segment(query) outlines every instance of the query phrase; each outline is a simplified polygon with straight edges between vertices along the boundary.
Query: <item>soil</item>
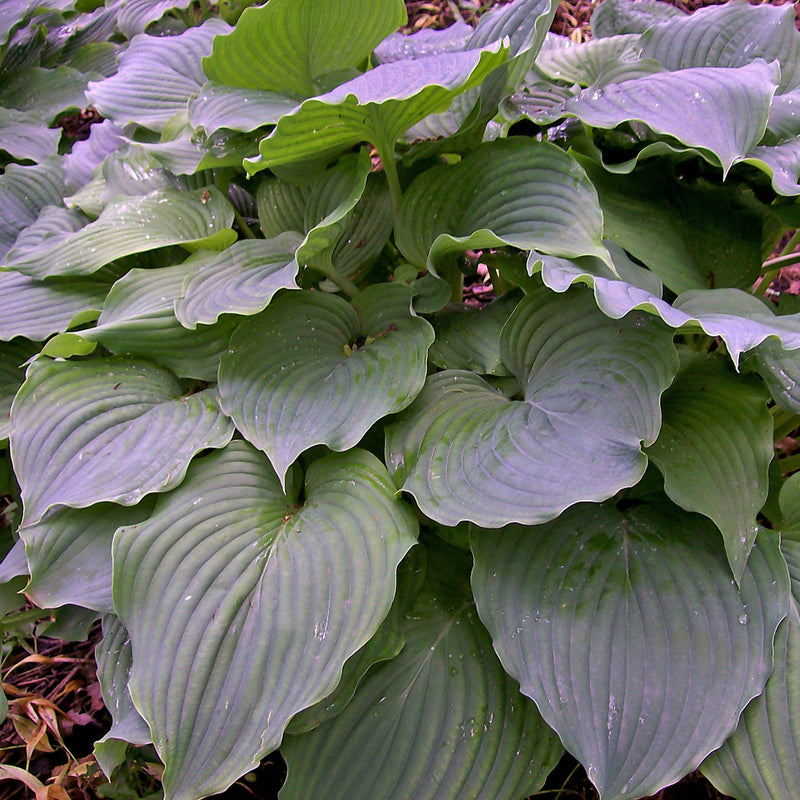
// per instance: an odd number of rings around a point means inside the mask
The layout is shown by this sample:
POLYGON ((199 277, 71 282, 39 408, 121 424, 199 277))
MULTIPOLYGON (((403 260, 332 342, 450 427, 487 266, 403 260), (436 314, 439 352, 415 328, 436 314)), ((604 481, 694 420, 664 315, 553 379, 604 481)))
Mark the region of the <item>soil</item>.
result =
MULTIPOLYGON (((27 766, 31 774, 50 786, 47 800, 99 800, 104 797, 140 798, 158 789, 158 767, 145 750, 116 784, 116 793, 111 793, 91 755, 93 743, 110 728, 110 717, 102 702, 92 653, 100 635, 99 624, 94 625, 88 641, 73 643, 47 638, 30 638, 5 660, 2 671, 3 686, 9 699, 12 714, 0 728, 0 764, 26 768, 26 740, 30 756, 27 766)), ((446 27, 460 18, 472 25, 488 7, 507 4, 509 0, 408 0, 409 21, 404 32, 446 27)), ((259 768, 219 796, 223 800, 276 800, 287 770, 278 752, 265 758, 259 768)), ((595 800, 599 797, 580 766, 568 753, 549 777, 540 796, 577 800, 595 800)), ((551 30, 579 42, 591 38, 589 22, 594 4, 589 0, 562 0, 551 30)), ((660 791, 652 800, 725 800, 700 773, 692 773, 674 786, 660 791)), ((483 305, 493 294, 476 256, 476 274, 465 290, 465 298, 471 305, 483 305)), ((800 267, 785 268, 771 285, 768 295, 800 294, 800 267)), ((0 796, 5 800, 27 800, 34 793, 18 781, 0 782, 0 796)), ((664 0, 690 13, 702 6, 718 4, 724 0, 664 0)), ((81 139, 94 119, 63 120, 63 124, 78 125, 73 137, 81 139)), ((795 4, 796 16, 800 21, 800 1, 795 4)), ((790 0, 775 0, 772 4, 779 5, 790 0)))

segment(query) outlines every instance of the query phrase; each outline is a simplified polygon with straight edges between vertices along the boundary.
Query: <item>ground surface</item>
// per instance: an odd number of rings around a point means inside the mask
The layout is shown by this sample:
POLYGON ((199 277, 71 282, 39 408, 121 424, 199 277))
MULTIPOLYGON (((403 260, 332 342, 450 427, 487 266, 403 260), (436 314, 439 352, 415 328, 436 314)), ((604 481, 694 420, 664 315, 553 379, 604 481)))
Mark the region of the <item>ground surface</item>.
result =
MULTIPOLYGON (((25 768, 49 787, 36 793, 21 781, 0 781, 1 800, 22 800, 36 796, 36 800, 96 800, 101 797, 131 800, 158 796, 158 767, 153 756, 143 752, 111 786, 104 781, 91 754, 93 742, 106 731, 111 721, 103 706, 95 674, 93 648, 100 635, 97 623, 91 630, 88 641, 70 644, 54 638, 30 638, 21 642, 4 661, 1 678, 12 709, 9 718, 0 728, 0 771, 5 764, 25 768)), ((505 4, 508 0, 408 0, 409 21, 406 32, 451 25, 459 16, 471 25, 489 6, 505 4)), ((226 800, 275 800, 286 770, 278 753, 265 759, 260 768, 220 796, 226 800)), ((597 795, 579 764, 566 755, 538 796, 566 800, 596 800, 597 795)), ((551 30, 579 42, 591 37, 589 22, 593 5, 590 0, 562 0, 551 30)), ((655 800, 725 800, 701 775, 695 773, 655 796, 655 800)), ((800 268, 786 269, 772 284, 773 293, 800 294, 800 268)), ((689 12, 706 5, 718 4, 721 0, 664 0, 689 12)), ((479 280, 468 289, 468 296, 482 303, 488 294, 479 280)), ((794 4, 800 19, 800 2, 794 4)))

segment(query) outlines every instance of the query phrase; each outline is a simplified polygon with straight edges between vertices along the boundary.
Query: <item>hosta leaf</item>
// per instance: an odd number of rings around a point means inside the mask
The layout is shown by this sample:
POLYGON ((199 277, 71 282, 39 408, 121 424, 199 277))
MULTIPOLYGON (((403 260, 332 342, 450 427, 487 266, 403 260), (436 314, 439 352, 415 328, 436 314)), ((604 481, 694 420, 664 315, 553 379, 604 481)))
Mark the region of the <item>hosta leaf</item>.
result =
POLYGON ((538 790, 562 753, 559 741, 545 725, 532 703, 519 695, 517 684, 505 674, 492 649, 491 639, 477 618, 468 583, 469 560, 464 553, 440 544, 430 546, 426 581, 400 626, 406 642, 398 657, 372 668, 349 704, 334 720, 303 736, 289 736, 281 747, 289 768, 289 777, 281 795, 288 800, 318 796, 332 800, 380 798, 515 800, 538 790))
POLYGON ((8 253, 6 266, 35 278, 43 278, 52 275, 87 275, 95 272, 105 265, 124 256, 145 252, 172 245, 181 245, 189 249, 222 249, 237 238, 230 226, 233 221, 233 209, 225 197, 214 186, 202 191, 184 192, 165 190, 138 197, 124 197, 108 205, 97 220, 68 235, 60 232, 21 249, 20 242, 8 253))
POLYGON ((171 369, 180 377, 193 378, 210 381, 216 381, 220 355, 227 347, 230 336, 236 324, 235 320, 226 320, 216 325, 188 330, 179 323, 174 312, 175 302, 180 298, 184 281, 196 273, 197 265, 190 259, 186 264, 157 269, 132 269, 111 287, 95 328, 80 332, 83 338, 101 344, 114 354, 123 353, 150 358, 171 369))
POLYGON ((587 499, 602 500, 639 481, 648 462, 639 445, 655 441, 660 425, 659 398, 678 368, 670 334, 642 314, 614 322, 597 310, 589 293, 574 292, 564 298, 542 290, 522 300, 501 334, 502 360, 524 388, 524 398, 511 401, 471 372, 448 371, 432 376, 420 396, 387 432, 387 461, 400 488, 412 494, 425 514, 440 523, 451 526, 466 519, 488 528, 511 522, 535 523, 550 520, 574 503, 587 499), (597 392, 602 392, 603 403, 597 403, 597 392))
POLYGON ((746 65, 759 58, 767 62, 778 61, 780 68, 779 93, 800 85, 800 35, 796 29, 793 9, 769 5, 753 6, 743 3, 728 3, 699 9, 700 13, 673 20, 668 24, 654 27, 642 37, 642 57, 654 58, 672 71, 691 67, 717 67, 734 68, 746 65))
POLYGON ((361 0, 271 0, 268 5, 245 9, 233 33, 215 39, 212 55, 204 60, 203 69, 210 80, 231 86, 263 90, 308 98, 330 88, 330 76, 360 67, 372 50, 381 40, 407 22, 407 14, 402 0, 372 0, 369 11, 365 16, 361 0))
POLYGON ((168 11, 174 9, 185 9, 191 4, 191 0, 125 0, 119 10, 117 17, 117 27, 129 39, 135 35, 144 32, 150 23, 158 20, 168 11))
POLYGON ((202 449, 223 447, 233 434, 231 422, 220 412, 215 388, 187 395, 174 375, 151 363, 122 358, 105 358, 73 363, 39 362, 33 364, 12 408, 11 452, 15 471, 22 490, 26 525, 38 522, 49 508, 60 505, 82 508, 105 500, 132 506, 148 493, 165 491, 181 481, 191 458, 202 449), (169 448, 163 446, 168 436, 169 448))
POLYGON ((798 185, 798 173, 800 173, 800 140, 796 138, 773 146, 761 145, 752 149, 745 160, 746 163, 752 164, 763 170, 770 176, 774 190, 779 194, 793 196, 800 194, 800 185, 798 185))
POLYGON ((124 760, 127 743, 149 744, 152 740, 148 726, 132 703, 128 689, 128 682, 132 659, 130 637, 118 617, 108 613, 102 619, 103 637, 96 647, 97 675, 105 705, 112 717, 112 727, 94 746, 95 755, 105 774, 110 778, 114 768, 124 760))
POLYGON ((742 365, 747 369, 757 372, 767 385, 774 400, 781 408, 800 414, 800 359, 794 350, 783 350, 780 341, 770 338, 745 354, 742 359, 742 365))
POLYGON ((190 28, 178 36, 159 37, 142 34, 134 38, 120 59, 119 69, 114 76, 89 84, 87 97, 103 116, 122 126, 132 122, 159 131, 178 113, 185 112, 190 98, 198 94, 205 81, 201 66, 201 58, 210 52, 214 37, 230 30, 229 26, 218 18, 211 18, 198 27, 190 28))
POLYGON ((537 249, 560 255, 592 254, 606 259, 608 255, 601 242, 603 219, 594 188, 578 162, 554 145, 514 137, 484 144, 456 165, 435 167, 424 172, 410 186, 399 209, 396 225, 396 243, 405 257, 415 265, 431 267, 466 250, 507 244, 521 249, 537 249), (577 218, 574 211, 577 206, 583 210, 577 218))
POLYGON ((61 133, 59 129, 48 128, 45 123, 40 120, 36 114, 4 108, 0 108, 0 151, 5 151, 14 159, 41 162, 56 154, 61 133))
POLYGON ((435 338, 429 324, 411 312, 412 289, 401 285, 382 284, 367 288, 350 304, 338 296, 316 292, 286 292, 273 299, 264 313, 243 323, 232 337, 229 352, 223 355, 220 370, 220 391, 225 411, 230 414, 245 437, 266 452, 282 482, 293 461, 310 446, 323 443, 334 450, 345 450, 357 444, 375 421, 406 407, 421 390, 425 379, 428 349, 435 338))
POLYGON ((626 175, 611 174, 589 159, 582 159, 582 163, 597 191, 603 212, 605 237, 613 240, 655 272, 668 287, 677 293, 692 289, 731 287, 749 289, 760 273, 761 259, 762 217, 752 210, 742 206, 722 187, 704 183, 688 185, 677 177, 671 163, 658 159, 626 175), (640 224, 643 216, 648 219, 647 227, 640 224))
POLYGON ((639 56, 637 45, 640 37, 636 35, 619 35, 601 39, 595 39, 580 46, 549 49, 540 53, 536 60, 536 68, 552 79, 587 86, 594 83, 609 63, 619 60, 628 61, 636 61, 639 56))
POLYGON ((18 338, 11 342, 0 342, 0 443, 7 438, 11 429, 9 416, 13 399, 25 378, 25 362, 39 351, 39 344, 18 338))
POLYGON ((117 150, 123 142, 122 131, 109 120, 105 120, 101 123, 93 125, 88 139, 74 142, 71 152, 63 157, 63 162, 66 181, 71 190, 76 190, 82 187, 90 181, 95 171, 109 154, 117 150))
MULTIPOLYGON (((800 518, 797 513, 800 506, 800 474, 787 479, 780 493, 780 506, 784 516, 781 547, 788 563, 792 586, 792 600, 789 614, 778 630, 775 640, 775 663, 762 695, 751 702, 745 710, 733 735, 702 764, 702 771, 720 790, 743 800, 790 800, 800 777, 800 613, 800 561, 797 556, 800 552, 800 518)), ((773 531, 765 530, 759 536, 773 536, 773 531)))
POLYGON ((12 339, 16 336, 24 336, 35 341, 43 341, 51 334, 64 331, 75 325, 93 320, 98 316, 108 289, 106 284, 92 280, 56 279, 40 281, 15 272, 0 272, 0 293, 4 298, 4 310, 0 323, 0 341, 12 339))
POLYGON ((303 502, 296 474, 289 480, 286 495, 264 456, 239 440, 222 451, 198 460, 179 489, 161 497, 151 518, 144 524, 117 532, 114 543, 114 603, 131 636, 133 655, 130 689, 134 702, 150 726, 157 751, 165 764, 164 793, 174 800, 202 797, 221 791, 279 745, 286 725, 293 715, 328 694, 337 685, 344 661, 370 639, 389 610, 395 590, 395 569, 416 538, 414 515, 395 497, 395 488, 380 461, 362 450, 333 454, 313 463, 306 477, 303 502))
MULTIPOLYGON (((590 88, 567 100, 560 107, 537 113, 535 106, 529 109, 531 118, 539 124, 545 124, 566 116, 574 116, 591 126, 611 129, 624 122, 634 121, 643 122, 656 133, 673 137, 684 144, 696 149, 710 162, 719 165, 726 174, 733 164, 743 160, 764 135, 771 101, 779 78, 777 66, 759 62, 736 68, 687 68, 668 73, 657 73, 598 88, 590 88)), ((530 106, 522 99, 516 104, 524 112, 530 106)))
POLYGON ((435 316, 433 320, 436 337, 429 354, 430 362, 442 369, 467 370, 490 375, 510 375, 507 367, 503 364, 500 345, 502 328, 520 299, 516 294, 510 294, 495 300, 483 309, 472 309, 465 306, 455 309, 448 309, 435 316))
POLYGON ((398 62, 381 65, 325 94, 306 100, 291 113, 283 116, 271 134, 259 142, 260 157, 244 161, 250 174, 274 165, 296 162, 342 151, 361 142, 370 142, 390 154, 395 141, 406 130, 429 114, 445 111, 458 94, 480 84, 488 74, 506 60, 508 50, 502 44, 459 53, 448 53, 406 62, 398 62))
POLYGON ((274 238, 287 231, 294 231, 305 235, 305 210, 312 187, 305 185, 299 186, 269 175, 261 180, 255 193, 260 226, 266 238, 274 238))
POLYGON ((411 60, 444 53, 463 51, 475 30, 461 20, 456 19, 455 23, 444 29, 424 28, 410 35, 396 32, 386 37, 374 50, 373 59, 377 64, 411 60))
POLYGON ((34 114, 47 126, 59 113, 72 107, 80 109, 86 105, 85 89, 90 77, 62 64, 55 69, 33 68, 25 71, 11 80, 7 81, 0 94, 0 101, 3 106, 34 114))
POLYGON ((635 33, 641 33, 652 26, 673 18, 683 16, 682 11, 672 5, 654 0, 606 0, 594 9, 591 19, 592 33, 596 39, 620 34, 635 33))
POLYGON ((149 515, 153 504, 150 497, 132 508, 111 503, 100 503, 84 509, 55 509, 34 525, 23 526, 20 530, 20 537, 24 542, 30 577, 30 581, 24 592, 41 608, 51 608, 71 604, 104 612, 113 612, 111 548, 113 536, 117 528, 141 522, 149 515))
POLYGON ((772 417, 766 405, 767 395, 761 381, 737 375, 726 358, 696 356, 686 358, 672 386, 666 391, 662 400, 663 423, 658 439, 646 451, 665 477, 665 491, 671 499, 686 510, 700 512, 713 520, 722 533, 729 562, 736 580, 740 579, 757 533, 756 516, 767 498, 769 464, 773 456, 773 430, 772 417))
POLYGON ((0 206, 3 210, 0 220, 0 259, 5 257, 20 232, 34 222, 43 207, 53 204, 60 204, 64 186, 63 169, 56 158, 33 166, 8 165, 0 178, 0 206))
POLYGON ((738 587, 731 577, 718 533, 709 521, 656 500, 654 504, 638 501, 622 512, 612 505, 579 505, 549 524, 532 528, 516 527, 473 534, 474 567, 472 582, 479 614, 492 635, 495 648, 507 672, 520 682, 523 693, 533 698, 546 721, 557 731, 566 748, 580 760, 604 800, 649 796, 692 770, 735 729, 743 707, 762 690, 772 666, 772 640, 779 621, 787 614, 787 574, 775 540, 758 540, 738 587))
POLYGON ((293 110, 296 105, 296 100, 276 93, 243 88, 235 88, 207 81, 196 98, 190 100, 188 108, 189 122, 193 127, 202 127, 209 135, 222 128, 239 131, 251 131, 266 125, 275 124, 283 114, 293 110))
POLYGON ((207 263, 203 263, 194 274, 187 277, 183 285, 180 297, 175 301, 175 315, 183 326, 193 330, 200 324, 214 324, 222 314, 253 315, 263 310, 278 290, 298 288, 295 280, 299 268, 293 254, 301 240, 298 234, 290 231, 271 239, 237 241, 207 263))

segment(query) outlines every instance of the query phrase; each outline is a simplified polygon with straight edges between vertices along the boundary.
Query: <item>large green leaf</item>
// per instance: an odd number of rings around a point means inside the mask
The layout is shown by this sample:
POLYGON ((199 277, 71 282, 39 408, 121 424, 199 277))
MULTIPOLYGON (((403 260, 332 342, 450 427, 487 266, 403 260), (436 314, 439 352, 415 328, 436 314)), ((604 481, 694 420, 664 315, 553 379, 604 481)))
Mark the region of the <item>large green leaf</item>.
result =
POLYGON ((749 64, 758 58, 768 62, 777 61, 780 66, 779 93, 800 85, 800 35, 796 28, 793 8, 775 6, 768 4, 753 6, 743 3, 727 3, 698 9, 699 13, 674 19, 667 24, 655 26, 642 37, 642 57, 654 58, 672 71, 692 67, 716 67, 735 68, 749 64))
POLYGON ((165 190, 138 197, 124 197, 108 205, 98 219, 79 230, 64 232, 63 228, 51 236, 47 230, 38 241, 22 246, 20 241, 8 252, 6 266, 35 278, 42 278, 52 275, 89 275, 114 260, 129 255, 146 252, 171 245, 181 245, 190 250, 205 248, 222 249, 236 240, 236 234, 230 227, 233 221, 233 208, 218 189, 212 187, 203 191, 185 192, 165 190))
POLYGON ((0 206, 3 210, 0 220, 0 258, 4 258, 20 232, 35 221, 41 209, 47 205, 60 204, 63 193, 64 181, 62 168, 57 159, 52 159, 33 166, 8 165, 0 178, 0 206))
POLYGON ((235 88, 211 82, 207 82, 197 96, 189 101, 188 114, 189 123, 194 127, 202 127, 209 135, 222 128, 239 131, 251 131, 267 125, 275 124, 283 114, 293 110, 297 103, 296 99, 271 92, 242 88, 235 88))
POLYGON ((411 61, 383 64, 325 94, 306 100, 292 112, 283 116, 271 134, 259 142, 260 157, 244 161, 249 174, 269 167, 337 153, 361 142, 372 142, 387 158, 391 157, 394 143, 403 132, 430 114, 445 111, 457 95, 481 83, 490 72, 505 62, 508 50, 501 44, 478 50, 443 54, 411 61))
POLYGON ((72 68, 61 65, 53 69, 35 68, 26 70, 7 82, 0 92, 0 103, 5 107, 27 112, 37 116, 45 125, 49 125, 61 111, 65 111, 70 108, 83 108, 86 104, 85 90, 90 76, 85 75, 72 68))
POLYGON ((713 520, 722 533, 729 562, 736 581, 740 579, 757 534, 756 516, 767 498, 769 465, 773 455, 773 423, 766 403, 768 396, 761 381, 735 374, 727 357, 687 356, 674 382, 662 399, 663 424, 658 439, 646 451, 665 477, 665 490, 671 499, 686 510, 700 512, 713 520))
POLYGON ((587 86, 594 83, 609 64, 616 61, 635 62, 640 55, 637 46, 640 36, 630 34, 616 36, 590 41, 581 46, 551 48, 540 53, 535 61, 537 69, 553 80, 563 81, 587 86))
POLYGON ((105 705, 111 714, 113 723, 110 729, 94 746, 95 757, 106 775, 110 780, 114 768, 124 760, 127 743, 143 745, 153 741, 148 727, 132 703, 128 689, 129 675, 132 661, 131 644, 129 634, 118 618, 111 613, 102 617, 103 637, 96 647, 97 675, 105 705))
POLYGON ((648 462, 640 446, 655 441, 661 424, 659 398, 678 368, 670 333, 645 315, 633 315, 616 322, 598 311, 589 292, 573 292, 564 298, 543 289, 522 300, 501 334, 501 358, 525 390, 522 399, 510 400, 472 372, 446 371, 432 376, 420 396, 400 418, 387 429, 387 461, 399 486, 413 496, 425 514, 445 526, 468 520, 488 528, 511 522, 538 523, 552 519, 569 506, 586 499, 603 500, 640 479, 648 462))
POLYGON ((122 358, 105 358, 73 363, 35 362, 12 407, 11 451, 15 471, 22 490, 26 525, 38 522, 49 508, 60 505, 82 508, 105 500, 132 506, 148 493, 165 491, 181 481, 191 458, 202 449, 223 447, 234 433, 230 421, 220 412, 215 388, 187 395, 176 378, 166 370, 151 363, 122 358))
POLYGON ((778 66, 759 62, 736 68, 699 67, 646 75, 617 84, 587 89, 568 99, 559 107, 537 111, 537 105, 521 98, 516 105, 537 123, 546 124, 566 116, 577 117, 590 126, 611 129, 625 122, 644 122, 654 133, 667 135, 698 151, 709 161, 720 166, 726 174, 733 164, 743 160, 760 141, 766 129, 770 106, 779 78, 778 66))
POLYGON ((682 16, 681 10, 669 4, 655 0, 605 0, 594 9, 591 20, 592 32, 595 38, 600 38, 629 33, 641 33, 651 27, 674 17, 682 16))
POLYGON ((280 744, 285 726, 294 714, 325 696, 337 685, 344 661, 370 639, 389 610, 395 590, 395 569, 415 540, 416 524, 410 510, 395 498, 395 487, 377 458, 361 450, 327 456, 311 465, 303 488, 295 472, 287 482, 287 494, 264 457, 244 442, 234 442, 222 451, 196 461, 180 488, 160 498, 154 513, 146 523, 117 532, 114 543, 114 604, 131 637, 133 654, 130 689, 133 700, 152 730, 155 746, 165 764, 164 787, 169 800, 193 800, 222 790, 280 744))
POLYGON ((415 265, 433 267, 465 250, 506 244, 523 249, 534 248, 555 254, 575 256, 589 254, 610 258, 601 242, 603 218, 594 188, 579 163, 554 145, 523 138, 513 138, 484 144, 454 166, 440 166, 425 171, 410 186, 399 209, 396 224, 396 242, 403 255, 415 265), (575 211, 579 206, 581 214, 576 216, 575 211))
POLYGON ((55 279, 40 281, 15 272, 0 272, 0 292, 4 298, 4 309, 0 324, 0 341, 6 341, 18 336, 23 336, 41 342, 53 333, 66 331, 70 326, 90 321, 97 317, 108 289, 107 284, 87 279, 55 279))
POLYGON ((281 749, 289 768, 289 777, 281 793, 282 800, 323 797, 329 800, 392 798, 399 800, 516 800, 539 789, 561 754, 561 745, 542 720, 532 703, 518 694, 518 686, 504 672, 493 651, 491 639, 477 617, 468 582, 469 557, 445 545, 432 543, 428 550, 427 580, 400 624, 405 644, 397 658, 373 668, 359 687, 353 699, 336 718, 304 736, 288 736, 281 749))
POLYGON ((719 535, 710 522, 656 499, 650 503, 637 501, 622 511, 611 505, 579 505, 547 525, 473 534, 474 567, 472 582, 479 614, 491 633, 496 651, 509 674, 520 682, 523 693, 533 698, 546 721, 557 731, 566 748, 580 760, 604 800, 651 795, 690 772, 733 731, 744 706, 762 691, 772 666, 772 641, 779 622, 787 613, 788 578, 775 538, 760 540, 752 552, 739 587, 732 580, 719 535))
POLYGON ((122 126, 132 122, 160 132, 176 114, 185 113, 190 98, 198 94, 205 81, 200 59, 211 51, 213 38, 229 31, 231 27, 218 18, 211 18, 198 27, 190 28, 178 36, 160 37, 141 34, 135 37, 120 59, 119 69, 116 74, 103 80, 89 83, 87 97, 102 115, 122 126))
POLYGON ((677 176, 675 167, 665 160, 657 159, 626 175, 612 175, 589 158, 581 161, 598 193, 604 220, 604 235, 618 244, 654 271, 669 288, 678 293, 692 289, 732 287, 748 290, 760 274, 761 260, 762 216, 738 203, 725 188, 701 181, 689 186, 677 176), (640 223, 643 217, 649 221, 646 227, 640 223))
MULTIPOLYGON (((88 341, 100 343, 114 354, 127 354, 149 358, 169 368, 180 377, 215 381, 219 365, 219 357, 226 348, 236 322, 230 319, 189 330, 181 325, 174 313, 174 306, 181 296, 184 282, 197 273, 198 265, 193 258, 183 264, 157 269, 132 269, 111 287, 95 327, 81 332, 81 336, 88 341)), ((213 256, 201 260, 214 262, 213 256)))
POLYGON ((267 5, 245 9, 233 33, 215 38, 212 55, 203 60, 203 70, 211 80, 230 86, 270 91, 302 98, 318 95, 338 84, 337 75, 349 77, 367 58, 374 47, 385 37, 407 22, 407 14, 402 0, 372 0, 367 15, 361 0, 271 0, 267 5))
POLYGON ((125 0, 121 7, 117 16, 117 28, 128 38, 132 38, 135 34, 143 33, 149 24, 158 20, 168 11, 174 9, 185 9, 190 5, 192 0, 125 0))
POLYGON ((41 608, 52 608, 70 604, 103 612, 113 612, 111 548, 114 533, 119 527, 139 523, 148 517, 153 505, 151 497, 130 508, 109 503, 99 503, 83 509, 62 508, 53 510, 36 524, 23 526, 20 530, 20 538, 24 541, 30 581, 24 592, 41 608))
POLYGON ((61 133, 59 129, 50 129, 35 113, 12 110, 0 107, 0 151, 6 151, 13 159, 30 160, 38 163, 56 155, 61 133))
POLYGON ((179 297, 175 302, 175 315, 184 327, 194 329, 200 324, 214 324, 222 314, 253 315, 263 310, 278 290, 298 288, 295 280, 299 268, 293 254, 301 240, 292 230, 273 238, 264 240, 247 240, 236 242, 211 260, 202 264, 196 272, 186 278, 179 297))
POLYGON ((336 295, 314 292, 285 292, 274 299, 263 313, 242 323, 231 339, 230 350, 222 357, 219 378, 223 407, 246 438, 266 453, 282 482, 288 468, 302 452, 316 444, 325 444, 333 450, 345 450, 357 444, 374 422, 407 406, 421 390, 426 376, 427 352, 435 337, 431 325, 411 312, 412 289, 403 285, 385 284, 370 287, 358 295, 352 305, 336 295))
POLYGON ((10 419, 10 413, 12 402, 25 377, 24 363, 39 351, 39 345, 21 338, 18 338, 10 342, 0 342, 0 443, 7 438, 11 430, 10 419))
MULTIPOLYGON (((733 735, 702 764, 702 771, 723 792, 744 800, 790 800, 794 797, 800 776, 800 612, 800 514, 800 474, 795 474, 786 483, 780 492, 780 505, 784 516, 781 547, 788 563, 792 586, 792 601, 789 614, 778 630, 775 640, 775 665, 762 695, 751 702, 745 710, 733 735)), ((765 530, 759 536, 774 536, 773 531, 765 530)))

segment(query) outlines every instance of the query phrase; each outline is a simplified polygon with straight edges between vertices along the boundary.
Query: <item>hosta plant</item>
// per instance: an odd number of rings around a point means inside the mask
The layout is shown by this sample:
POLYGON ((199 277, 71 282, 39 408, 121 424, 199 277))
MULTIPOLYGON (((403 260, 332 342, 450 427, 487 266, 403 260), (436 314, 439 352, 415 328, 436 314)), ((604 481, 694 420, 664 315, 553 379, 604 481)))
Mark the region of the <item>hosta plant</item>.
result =
POLYGON ((103 618, 97 672, 114 725, 95 750, 110 775, 131 746, 151 744, 162 761, 166 800, 193 800, 222 791, 278 747, 289 767, 281 798, 521 800, 538 790, 566 748, 581 762, 604 800, 649 796, 699 767, 720 790, 741 800, 793 799, 800 780, 800 487, 797 456, 776 456, 775 444, 800 426, 800 305, 766 292, 778 268, 792 262, 800 216, 800 42, 791 6, 725 4, 687 15, 663 3, 605 0, 594 12, 592 41, 580 46, 548 34, 556 0, 516 0, 482 15, 479 24, 402 36, 402 0, 277 0, 216 6, 181 0, 7 0, 0 11, 0 290, 0 426, 3 493, 18 500, 2 572, 4 597, 103 618))

